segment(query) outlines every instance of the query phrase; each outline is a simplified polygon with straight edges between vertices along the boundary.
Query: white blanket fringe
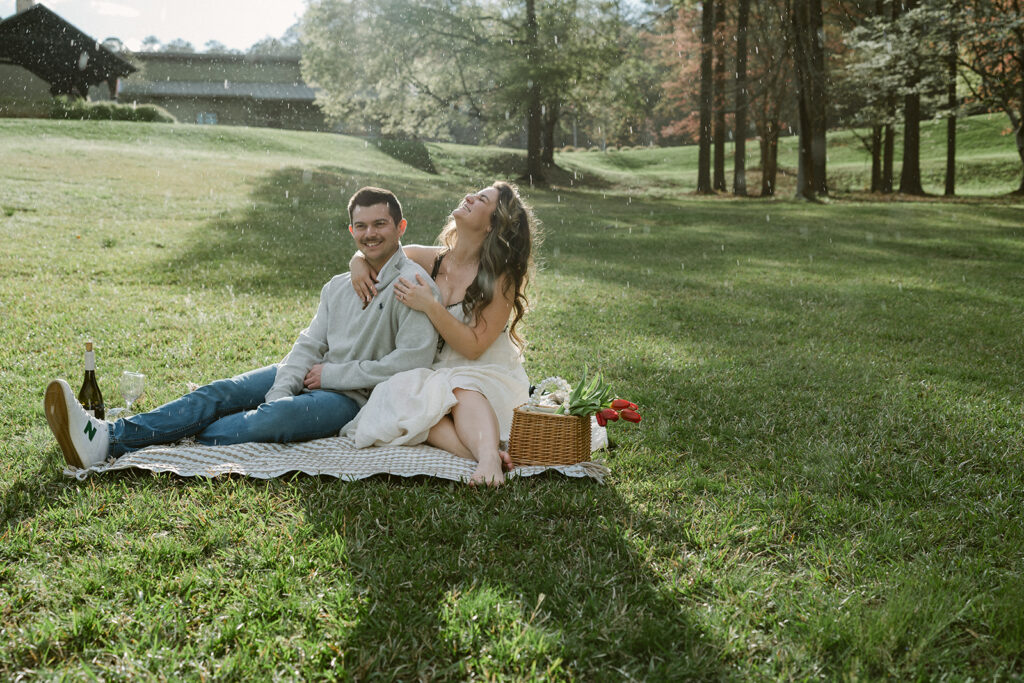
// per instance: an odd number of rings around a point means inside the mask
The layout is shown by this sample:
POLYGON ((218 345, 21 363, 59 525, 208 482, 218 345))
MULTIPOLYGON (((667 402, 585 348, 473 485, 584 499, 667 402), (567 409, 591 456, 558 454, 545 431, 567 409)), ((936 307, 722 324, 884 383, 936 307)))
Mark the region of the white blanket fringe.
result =
MULTIPOLYGON (((170 472, 183 477, 201 476, 211 478, 226 474, 235 474, 262 479, 274 478, 293 472, 336 477, 347 482, 382 474, 410 477, 423 475, 458 481, 468 481, 475 468, 475 463, 427 445, 356 448, 349 437, 332 437, 307 442, 283 444, 253 443, 219 446, 203 446, 188 442, 150 447, 129 453, 118 458, 86 469, 68 467, 63 471, 66 476, 84 480, 91 474, 136 468, 159 472, 170 472)), ((574 465, 554 466, 524 466, 507 473, 506 477, 530 476, 553 470, 570 477, 588 477, 602 483, 609 470, 599 461, 588 461, 574 465)), ((595 434, 594 445, 607 442, 595 434)))

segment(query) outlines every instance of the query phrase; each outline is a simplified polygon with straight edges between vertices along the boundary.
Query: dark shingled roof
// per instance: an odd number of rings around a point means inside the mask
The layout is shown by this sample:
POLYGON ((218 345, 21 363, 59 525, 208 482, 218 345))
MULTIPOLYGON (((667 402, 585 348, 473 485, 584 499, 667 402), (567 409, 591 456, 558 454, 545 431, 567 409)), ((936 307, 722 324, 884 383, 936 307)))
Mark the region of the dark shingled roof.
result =
POLYGON ((260 100, 303 101, 313 102, 316 94, 314 90, 303 84, 287 84, 248 82, 237 83, 226 80, 222 83, 185 81, 162 81, 139 83, 123 82, 120 87, 119 96, 125 98, 148 96, 207 98, 247 98, 260 100))
POLYGON ((0 62, 22 66, 51 85, 50 92, 55 95, 76 95, 87 96, 89 87, 114 80, 134 72, 136 68, 63 19, 43 5, 36 5, 31 8, 0 22, 0 62))

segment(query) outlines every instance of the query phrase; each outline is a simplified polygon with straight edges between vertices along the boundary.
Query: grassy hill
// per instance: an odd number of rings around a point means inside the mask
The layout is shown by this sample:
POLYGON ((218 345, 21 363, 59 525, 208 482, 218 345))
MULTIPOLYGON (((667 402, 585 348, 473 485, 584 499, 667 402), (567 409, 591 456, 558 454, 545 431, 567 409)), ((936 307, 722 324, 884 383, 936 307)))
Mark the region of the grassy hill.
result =
MULTIPOLYGON (((528 374, 578 379, 585 366, 601 369, 618 393, 641 404, 641 425, 613 424, 606 485, 551 476, 515 480, 497 492, 428 479, 345 482, 306 476, 205 481, 139 473, 69 480, 42 413, 42 390, 53 376, 80 381, 82 343, 94 339, 107 405, 117 404, 116 376, 128 368, 147 374, 143 410, 182 394, 188 382, 205 382, 280 360, 312 315, 322 283, 345 267, 352 252, 344 202, 361 184, 385 184, 400 194, 410 221, 409 242, 429 242, 463 193, 518 171, 517 155, 506 150, 428 144, 437 175, 414 169, 360 140, 333 135, 186 125, 0 120, 0 307, 0 382, 0 678, 443 679, 1011 679, 1024 675, 1024 469, 1024 324, 1024 205, 1014 199, 902 202, 851 195, 829 204, 693 197, 687 149, 560 154, 566 174, 553 189, 525 189, 547 229, 526 326, 528 374)), ((1016 187, 1019 170, 1002 175, 1014 152, 994 119, 970 120, 962 157, 974 170, 966 189, 998 195, 1016 187)), ((834 140, 830 168, 849 171, 851 189, 865 169, 852 141, 834 140)))

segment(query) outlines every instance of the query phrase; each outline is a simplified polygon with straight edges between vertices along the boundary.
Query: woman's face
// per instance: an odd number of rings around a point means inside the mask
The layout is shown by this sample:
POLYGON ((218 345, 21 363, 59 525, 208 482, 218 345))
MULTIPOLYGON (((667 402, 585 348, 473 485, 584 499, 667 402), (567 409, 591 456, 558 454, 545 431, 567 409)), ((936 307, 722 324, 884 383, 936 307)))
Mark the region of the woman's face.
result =
POLYGON ((484 230, 489 230, 491 217, 494 211, 499 194, 498 190, 492 186, 478 192, 466 195, 462 202, 451 214, 459 225, 484 230))

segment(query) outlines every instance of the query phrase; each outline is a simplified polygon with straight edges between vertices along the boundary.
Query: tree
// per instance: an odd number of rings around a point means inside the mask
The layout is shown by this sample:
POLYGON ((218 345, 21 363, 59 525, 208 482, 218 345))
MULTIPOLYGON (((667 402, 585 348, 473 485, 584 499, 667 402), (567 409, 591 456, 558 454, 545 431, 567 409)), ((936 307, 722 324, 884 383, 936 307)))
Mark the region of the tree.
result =
POLYGON ((541 158, 542 115, 540 93, 540 54, 538 37, 539 31, 535 6, 535 0, 526 0, 525 9, 526 14, 525 29, 526 86, 527 110, 527 156, 526 177, 532 182, 545 182, 541 158))
POLYGON ((712 63, 715 17, 714 0, 704 0, 701 11, 701 46, 700 69, 700 108, 697 194, 713 194, 710 169, 711 121, 712 102, 713 96, 712 63))
POLYGON ((228 54, 237 53, 237 51, 229 48, 218 40, 209 40, 203 45, 204 52, 214 54, 228 54))
POLYGON ((774 196, 777 186, 778 160, 778 144, 780 133, 785 121, 793 121, 797 117, 792 93, 795 88, 792 59, 791 36, 786 18, 786 0, 755 0, 753 8, 755 19, 751 24, 754 28, 751 38, 754 48, 751 58, 751 73, 748 82, 753 86, 750 93, 750 108, 760 142, 761 196, 774 196))
MULTIPOLYGON (((911 61, 908 65, 904 99, 904 124, 903 151, 900 184, 900 194, 923 195, 920 166, 920 140, 921 94, 919 88, 922 80, 921 65, 911 61)), ((904 0, 908 18, 917 6, 917 0, 904 0)), ((912 35, 919 32, 914 31, 912 35)))
MULTIPOLYGON (((921 0, 912 6, 894 3, 888 8, 878 0, 870 17, 848 33, 846 44, 851 50, 840 83, 845 101, 852 103, 844 113, 848 124, 872 126, 872 133, 866 145, 872 154, 872 191, 892 192, 893 146, 893 129, 898 120, 903 120, 903 164, 901 169, 900 192, 907 194, 923 194, 920 167, 920 121, 928 116, 940 114, 947 105, 949 73, 949 33, 956 21, 949 11, 949 0, 921 0)), ((956 102, 945 111, 947 115, 956 116, 956 102)))
POLYGON ((195 53, 195 48, 190 42, 180 38, 178 38, 162 45, 160 52, 189 53, 195 53))
MULTIPOLYGON (((974 78, 967 79, 967 85, 976 101, 994 110, 1003 111, 1010 120, 1019 158, 1024 166, 1024 0, 974 0, 963 7, 961 63, 974 78)), ((1024 173, 1015 194, 1024 195, 1024 173)))
POLYGON ((116 37, 107 37, 100 43, 104 48, 116 54, 123 54, 127 52, 127 50, 122 41, 116 37))
POLYGON ((876 0, 873 8, 863 20, 846 34, 845 43, 848 50, 845 63, 835 84, 837 101, 845 103, 838 113, 849 127, 870 127, 870 136, 860 139, 872 157, 870 192, 892 192, 893 174, 894 129, 897 119, 896 103, 904 82, 900 50, 907 49, 893 19, 895 4, 887 6, 885 0, 876 0))
POLYGON ((733 194, 737 196, 747 196, 745 170, 745 160, 746 150, 745 145, 747 133, 747 37, 750 9, 750 0, 739 0, 736 37, 735 114, 734 122, 735 130, 735 142, 733 188, 733 194))
MULTIPOLYGON (((735 107, 734 120, 737 155, 734 164, 734 193, 746 193, 745 143, 748 126, 756 131, 760 149, 761 196, 771 196, 776 192, 778 168, 778 142, 781 130, 795 118, 793 68, 790 44, 791 36, 786 12, 787 0, 741 0, 737 9, 735 30, 722 31, 726 44, 736 43, 735 107), (740 20, 746 10, 747 21, 740 20)), ((662 31, 647 42, 653 43, 649 61, 664 71, 663 94, 654 113, 661 139, 670 143, 701 143, 701 111, 712 111, 706 105, 709 89, 714 93, 715 83, 700 76, 706 65, 703 37, 709 4, 681 4, 663 18, 662 31), (708 83, 709 88, 697 87, 708 83)), ((710 149, 702 155, 698 148, 698 193, 711 188, 710 149)))
POLYGON ((946 63, 947 153, 944 192, 945 196, 955 196, 956 152, 957 110, 959 103, 957 92, 957 83, 959 43, 959 4, 958 0, 953 0, 950 7, 951 11, 947 28, 948 33, 946 63))
POLYGON ((700 31, 701 23, 701 10, 682 3, 677 9, 663 16, 662 26, 657 27, 650 39, 649 55, 651 62, 658 64, 665 74, 660 84, 662 96, 654 113, 659 125, 657 131, 660 140, 668 144, 682 144, 697 143, 699 136, 700 88, 695 89, 692 84, 700 82, 702 47, 700 31))
MULTIPOLYGON (((313 0, 303 18, 303 71, 305 79, 322 90, 317 99, 330 118, 379 134, 420 135, 448 137, 461 130, 493 141, 525 135, 527 151, 526 177, 538 182, 544 176, 542 150, 546 137, 553 149, 554 130, 566 102, 574 102, 572 92, 597 69, 589 65, 609 52, 601 49, 589 51, 573 43, 576 33, 560 34, 558 28, 567 17, 584 26, 601 11, 615 15, 619 3, 599 0, 564 0, 542 3, 530 0, 502 3, 480 0, 456 3, 445 0, 313 0), (570 53, 588 66, 580 69, 558 55, 570 53)), ((615 32, 598 38, 614 42, 615 32)), ((580 32, 591 40, 595 32, 580 32)), ((601 65, 608 72, 614 64, 601 65)))
POLYGON ((640 29, 615 12, 605 11, 600 3, 546 2, 538 5, 539 43, 544 52, 546 74, 541 83, 543 126, 542 161, 546 168, 554 164, 553 154, 563 115, 571 114, 573 126, 585 125, 592 134, 600 128, 602 138, 614 144, 636 144, 649 125, 648 118, 658 97, 656 72, 644 60, 640 29))
POLYGON ((797 100, 799 112, 799 159, 797 195, 809 199, 828 194, 826 172, 827 91, 823 41, 824 32, 821 0, 791 0, 788 12, 792 34, 794 60, 797 85, 797 100))
POLYGON ((726 109, 726 61, 727 57, 726 18, 724 2, 720 0, 715 7, 714 62, 713 103, 714 113, 713 133, 714 155, 713 190, 726 192, 725 167, 726 109))

